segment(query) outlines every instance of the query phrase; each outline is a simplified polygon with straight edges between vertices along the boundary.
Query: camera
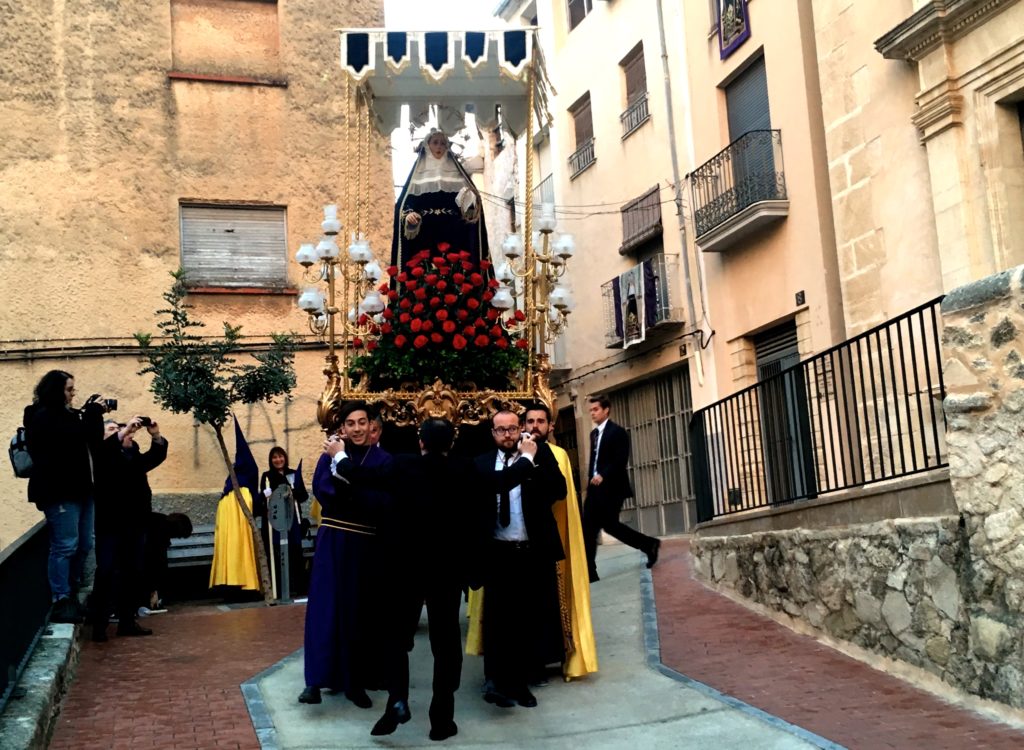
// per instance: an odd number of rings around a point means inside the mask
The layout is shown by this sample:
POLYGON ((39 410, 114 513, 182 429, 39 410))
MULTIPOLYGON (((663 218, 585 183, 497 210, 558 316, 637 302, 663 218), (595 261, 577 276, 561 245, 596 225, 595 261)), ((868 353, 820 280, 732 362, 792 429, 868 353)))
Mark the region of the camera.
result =
POLYGON ((117 399, 104 399, 103 402, 105 410, 108 412, 117 410, 118 406, 118 402, 117 399))
POLYGON ((141 427, 148 427, 152 425, 152 421, 151 418, 145 416, 141 416, 137 419, 139 419, 139 423, 141 427))

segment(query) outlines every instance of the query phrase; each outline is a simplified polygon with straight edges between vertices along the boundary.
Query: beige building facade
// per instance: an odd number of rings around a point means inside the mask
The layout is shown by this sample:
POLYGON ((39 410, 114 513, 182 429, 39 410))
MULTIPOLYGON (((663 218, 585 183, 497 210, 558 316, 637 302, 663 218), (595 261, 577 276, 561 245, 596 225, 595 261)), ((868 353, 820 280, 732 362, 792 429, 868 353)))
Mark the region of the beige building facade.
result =
MULTIPOLYGON (((573 234, 577 250, 567 274, 576 303, 568 328, 553 346, 559 441, 575 454, 585 485, 590 431, 587 396, 606 392, 612 400, 612 419, 629 428, 633 440, 632 475, 638 498, 626 506, 625 517, 647 534, 679 532, 693 524, 693 488, 689 470, 687 435, 698 346, 687 330, 700 307, 689 300, 687 278, 696 279, 696 266, 687 266, 686 235, 679 210, 687 141, 681 4, 639 1, 570 3, 554 1, 499 3, 496 13, 510 23, 537 26, 552 91, 547 103, 550 121, 537 124, 532 160, 534 195, 526 196, 523 171, 528 159, 522 137, 518 140, 518 173, 514 181, 499 179, 498 195, 516 195, 518 214, 529 200, 538 216, 544 203, 554 203, 557 226, 552 239, 563 233, 573 234), (669 57, 668 79, 662 63, 663 50, 669 57)), ((499 175, 511 174, 508 167, 496 170, 499 175)))
MULTIPOLYGON (((7 63, 0 89, 0 291, 6 312, 0 325, 0 383, 5 394, 0 419, 12 434, 40 376, 53 368, 73 373, 81 399, 96 391, 119 400, 118 418, 144 413, 159 421, 170 442, 170 459, 151 476, 158 507, 188 508, 196 522, 209 522, 226 473, 212 432, 185 415, 162 414, 153 403, 132 336, 137 331, 156 332, 156 316, 173 269, 184 266, 194 290, 188 300, 213 337, 226 321, 242 326, 247 348, 261 343, 270 332, 292 331, 305 336, 296 361, 299 385, 285 402, 241 408, 238 417, 261 467, 272 444, 286 447, 294 464, 303 459, 308 480, 322 440, 315 414, 325 351, 308 333, 305 314, 296 309, 295 292, 302 282, 302 268, 291 259, 301 241, 317 241, 323 203, 340 203, 346 231, 362 224, 383 262, 387 260, 391 215, 389 202, 365 201, 365 195, 391 195, 390 161, 381 138, 364 135, 363 181, 357 189, 354 131, 346 125, 345 83, 339 69, 336 27, 383 25, 381 2, 348 3, 329 10, 311 0, 260 2, 252 0, 179 0, 111 6, 73 0, 61 3, 19 2, 5 19, 0 35, 7 63)), ((26 500, 27 483, 5 472, 0 480, 0 550, 43 517, 26 500)))

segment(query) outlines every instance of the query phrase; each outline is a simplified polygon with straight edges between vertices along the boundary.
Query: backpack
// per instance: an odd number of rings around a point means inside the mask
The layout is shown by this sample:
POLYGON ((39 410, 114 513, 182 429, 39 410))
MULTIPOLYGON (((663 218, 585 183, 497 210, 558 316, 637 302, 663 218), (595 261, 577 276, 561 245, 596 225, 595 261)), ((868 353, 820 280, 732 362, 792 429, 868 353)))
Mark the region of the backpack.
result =
POLYGON ((25 427, 18 427, 15 434, 10 441, 9 454, 14 473, 17 478, 30 478, 32 471, 32 460, 28 450, 25 427))

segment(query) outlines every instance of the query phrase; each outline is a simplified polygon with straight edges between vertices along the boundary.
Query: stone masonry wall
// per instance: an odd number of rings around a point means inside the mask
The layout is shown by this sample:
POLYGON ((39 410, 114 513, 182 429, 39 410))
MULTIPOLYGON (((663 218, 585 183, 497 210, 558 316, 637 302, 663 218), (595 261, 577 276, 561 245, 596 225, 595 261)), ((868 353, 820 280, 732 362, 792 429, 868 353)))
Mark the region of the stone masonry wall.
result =
POLYGON ((943 301, 943 371, 948 394, 945 401, 951 482, 965 531, 965 574, 962 580, 972 633, 1002 664, 997 671, 1014 689, 1013 705, 1024 706, 1024 361, 1024 291, 1022 287, 1023 265, 953 290, 943 301))
POLYGON ((711 582, 734 589, 745 597, 804 621, 833 637, 928 670, 952 684, 968 689, 978 683, 982 669, 967 656, 969 635, 959 583, 964 558, 957 517, 888 520, 870 524, 822 530, 800 529, 723 537, 700 537, 692 543, 697 575, 711 582))

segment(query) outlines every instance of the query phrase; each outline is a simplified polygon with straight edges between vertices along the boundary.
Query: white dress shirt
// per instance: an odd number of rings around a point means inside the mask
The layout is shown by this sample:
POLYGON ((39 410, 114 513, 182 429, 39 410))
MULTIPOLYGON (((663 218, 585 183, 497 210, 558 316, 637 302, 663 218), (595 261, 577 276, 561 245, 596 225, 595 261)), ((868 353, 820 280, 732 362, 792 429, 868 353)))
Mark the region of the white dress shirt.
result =
MULTIPOLYGON (((522 506, 521 486, 517 485, 509 490, 510 524, 506 527, 502 527, 496 522, 494 533, 494 538, 503 541, 528 541, 522 506)), ((495 466, 495 471, 503 471, 507 467, 504 454, 499 450, 496 457, 495 466)), ((508 464, 515 463, 522 455, 514 454, 508 464)), ((496 503, 500 505, 500 493, 496 497, 496 503)), ((533 463, 531 455, 524 456, 533 463)))

